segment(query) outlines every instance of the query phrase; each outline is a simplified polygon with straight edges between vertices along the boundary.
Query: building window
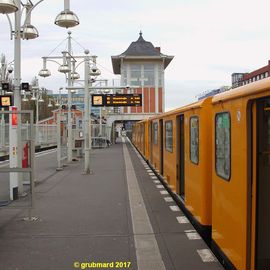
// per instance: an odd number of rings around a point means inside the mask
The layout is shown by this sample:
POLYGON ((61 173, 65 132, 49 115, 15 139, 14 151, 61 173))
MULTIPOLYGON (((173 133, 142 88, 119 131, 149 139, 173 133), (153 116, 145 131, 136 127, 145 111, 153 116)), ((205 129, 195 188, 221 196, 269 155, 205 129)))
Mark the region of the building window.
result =
POLYGON ((229 181, 231 173, 231 125, 230 114, 227 112, 223 112, 225 113, 220 113, 216 114, 215 121, 215 166, 217 175, 226 180, 229 181))
POLYGON ((127 80, 127 65, 125 64, 122 65, 121 76, 122 82, 125 87, 128 83, 127 80))
POLYGON ((198 164, 199 162, 199 118, 196 116, 190 118, 190 159, 194 164, 198 164))
POLYGON ((158 67, 158 86, 161 87, 163 86, 163 73, 164 69, 163 71, 163 65, 159 64, 158 67))
POLYGON ((158 123, 156 122, 154 123, 153 124, 153 144, 157 145, 158 143, 158 123))
POLYGON ((265 72, 265 77, 268 77, 268 72, 265 72))
POLYGON ((141 75, 141 65, 139 64, 131 64, 130 67, 130 85, 135 86, 140 86, 141 84, 141 80, 140 80, 142 76, 141 75))
POLYGON ((172 121, 166 121, 165 124, 165 149, 170 152, 173 152, 173 128, 172 121))
POLYGON ((260 75, 257 75, 257 79, 255 80, 260 80, 260 75))
POLYGON ((155 86, 155 77, 154 64, 145 64, 143 65, 144 69, 144 77, 143 75, 144 81, 144 86, 155 86))

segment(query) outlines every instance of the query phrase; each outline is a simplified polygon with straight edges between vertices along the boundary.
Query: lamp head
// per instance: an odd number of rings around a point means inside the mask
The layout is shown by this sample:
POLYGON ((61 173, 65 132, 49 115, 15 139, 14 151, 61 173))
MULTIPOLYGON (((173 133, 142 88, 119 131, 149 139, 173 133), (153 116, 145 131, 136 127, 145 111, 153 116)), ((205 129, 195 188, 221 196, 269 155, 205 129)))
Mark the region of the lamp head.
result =
POLYGON ((16 12, 18 9, 18 8, 14 0, 0 0, 0 13, 4 14, 8 14, 16 12))
POLYGON ((68 28, 77 26, 79 24, 79 20, 76 14, 73 12, 69 10, 65 10, 58 14, 55 20, 55 24, 61 27, 68 28))

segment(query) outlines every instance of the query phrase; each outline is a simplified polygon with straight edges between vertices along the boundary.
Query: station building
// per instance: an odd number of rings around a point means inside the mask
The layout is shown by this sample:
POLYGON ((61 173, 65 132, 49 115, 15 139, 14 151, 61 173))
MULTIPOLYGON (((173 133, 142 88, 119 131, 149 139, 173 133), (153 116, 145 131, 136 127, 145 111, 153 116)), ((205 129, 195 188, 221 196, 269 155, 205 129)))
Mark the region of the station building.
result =
POLYGON ((138 40, 130 44, 126 51, 118 55, 111 57, 112 61, 113 70, 115 74, 121 74, 121 85, 131 87, 124 90, 124 93, 133 93, 142 94, 142 107, 130 107, 122 108, 122 113, 141 114, 150 114, 163 113, 165 110, 165 99, 164 76, 164 71, 173 59, 173 56, 169 56, 162 53, 160 47, 155 47, 150 41, 145 41, 142 35, 140 31, 138 40))

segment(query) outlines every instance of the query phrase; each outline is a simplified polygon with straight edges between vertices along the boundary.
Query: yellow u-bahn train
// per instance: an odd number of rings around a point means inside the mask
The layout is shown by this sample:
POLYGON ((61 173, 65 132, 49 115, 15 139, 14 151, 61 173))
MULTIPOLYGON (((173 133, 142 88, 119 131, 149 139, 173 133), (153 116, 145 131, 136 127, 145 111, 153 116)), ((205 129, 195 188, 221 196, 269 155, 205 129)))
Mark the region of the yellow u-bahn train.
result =
POLYGON ((194 225, 208 243, 226 269, 251 270, 270 270, 270 77, 262 80, 207 98, 183 107, 136 123, 133 128, 132 139, 133 143, 156 172, 194 225))

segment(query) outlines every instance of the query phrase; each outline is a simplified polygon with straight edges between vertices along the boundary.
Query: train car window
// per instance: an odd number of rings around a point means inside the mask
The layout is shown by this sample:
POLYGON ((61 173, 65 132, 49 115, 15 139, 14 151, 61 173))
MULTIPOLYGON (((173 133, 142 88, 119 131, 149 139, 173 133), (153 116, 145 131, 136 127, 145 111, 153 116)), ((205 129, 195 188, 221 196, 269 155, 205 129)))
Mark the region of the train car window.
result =
POLYGON ((153 142, 156 146, 158 143, 158 123, 156 122, 157 123, 153 123, 153 142))
POLYGON ((173 130, 172 121, 166 121, 165 124, 165 149, 170 152, 173 152, 173 130))
POLYGON ((199 162, 199 118, 196 116, 194 116, 190 118, 190 159, 194 164, 198 164, 199 162))
POLYGON ((215 166, 217 175, 224 179, 228 181, 230 180, 231 170, 231 123, 230 114, 227 112, 223 112, 225 113, 220 113, 216 114, 215 121, 215 166))

